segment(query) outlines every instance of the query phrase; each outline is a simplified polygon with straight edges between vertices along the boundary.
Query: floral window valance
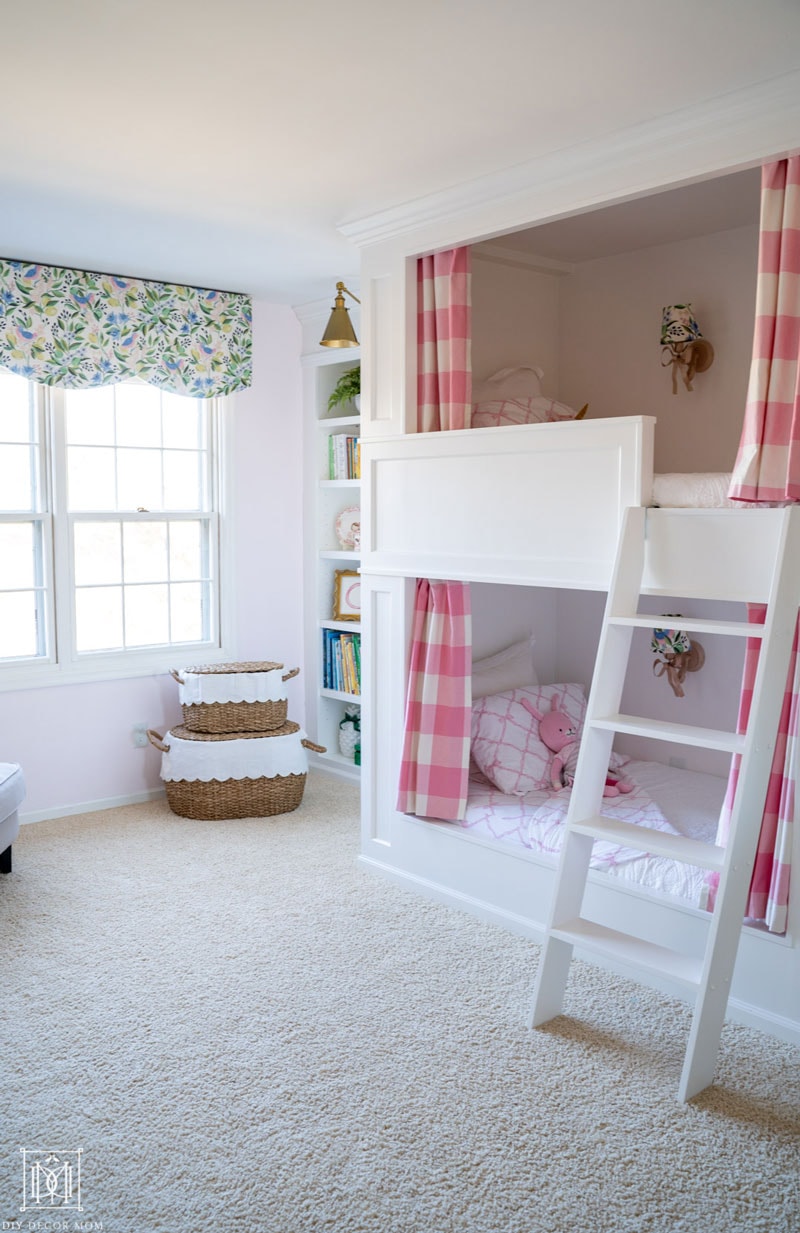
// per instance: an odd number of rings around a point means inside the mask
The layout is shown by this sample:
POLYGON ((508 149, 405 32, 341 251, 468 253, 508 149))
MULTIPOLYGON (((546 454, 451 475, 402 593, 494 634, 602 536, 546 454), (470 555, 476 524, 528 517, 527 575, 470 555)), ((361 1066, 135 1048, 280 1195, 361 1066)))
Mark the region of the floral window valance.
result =
POLYGON ((137 379, 179 394, 212 398, 249 387, 252 375, 252 309, 250 296, 9 260, 0 258, 0 366, 42 384, 78 389, 137 379))

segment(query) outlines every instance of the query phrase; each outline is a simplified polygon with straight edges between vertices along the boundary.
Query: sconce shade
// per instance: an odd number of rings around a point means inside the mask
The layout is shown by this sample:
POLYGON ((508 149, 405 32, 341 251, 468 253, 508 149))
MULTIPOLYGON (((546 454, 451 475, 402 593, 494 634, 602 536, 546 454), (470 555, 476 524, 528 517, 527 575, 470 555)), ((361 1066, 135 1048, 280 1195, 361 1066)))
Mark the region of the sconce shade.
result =
POLYGON ((340 281, 337 285, 337 292, 329 320, 320 344, 329 347, 355 347, 360 344, 354 329, 344 299, 345 292, 355 300, 360 303, 357 297, 345 287, 340 281))
POLYGON ((662 366, 672 366, 672 386, 673 394, 677 393, 677 374, 679 370, 687 390, 693 390, 692 381, 695 374, 706 371, 712 364, 714 357, 714 350, 710 342, 704 338, 693 313, 691 303, 669 305, 663 308, 660 341, 662 348, 662 366))
POLYGON ((664 307, 662 312, 661 341, 662 346, 692 342, 702 337, 699 326, 693 314, 691 304, 677 304, 664 307))

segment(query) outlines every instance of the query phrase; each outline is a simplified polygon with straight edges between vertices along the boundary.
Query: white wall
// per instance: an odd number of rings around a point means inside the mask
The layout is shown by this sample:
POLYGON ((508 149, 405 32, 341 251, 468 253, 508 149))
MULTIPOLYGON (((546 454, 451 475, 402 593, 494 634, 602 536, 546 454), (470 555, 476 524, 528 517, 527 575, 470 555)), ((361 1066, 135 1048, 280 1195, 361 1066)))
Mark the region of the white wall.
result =
POLYGON ((584 263, 561 282, 560 315, 560 399, 576 408, 589 401, 589 417, 641 414, 656 415, 655 471, 731 471, 741 433, 752 348, 759 229, 746 227, 584 263), (661 368, 659 338, 662 306, 691 301, 701 330, 715 348, 714 364, 706 373, 697 376, 691 393, 679 381, 677 394, 673 395, 670 371, 661 368))
MULTIPOLYGON (((290 308, 256 302, 254 306, 254 376, 252 388, 232 399, 234 480, 230 506, 235 552, 233 575, 236 658, 281 660, 291 666, 302 663, 302 509, 300 327, 290 308)), ((160 754, 152 747, 142 750, 131 745, 131 726, 142 721, 160 731, 181 720, 176 685, 168 675, 0 693, 0 758, 22 764, 27 784, 27 796, 21 811, 23 816, 55 816, 99 803, 141 796, 159 789, 160 754)), ((302 722, 302 688, 292 681, 289 696, 290 716, 302 722)))

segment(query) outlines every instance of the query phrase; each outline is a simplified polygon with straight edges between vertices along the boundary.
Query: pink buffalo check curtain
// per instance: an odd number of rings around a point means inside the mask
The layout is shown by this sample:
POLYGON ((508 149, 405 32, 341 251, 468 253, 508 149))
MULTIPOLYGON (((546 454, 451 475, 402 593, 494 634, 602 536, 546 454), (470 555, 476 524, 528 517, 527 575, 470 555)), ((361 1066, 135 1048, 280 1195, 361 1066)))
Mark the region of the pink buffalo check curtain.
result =
MULTIPOLYGON (((800 501, 800 157, 792 157, 762 167, 761 219, 753 353, 743 430, 729 492, 731 499, 760 503, 800 501)), ((798 756, 798 698, 800 694, 800 665, 796 630, 746 914, 765 923, 772 933, 786 930, 798 756)), ((747 644, 738 730, 743 731, 748 721, 761 641, 753 638, 747 644)), ((725 844, 729 830, 731 809, 739 775, 739 758, 734 757, 716 842, 725 844)), ((766 611, 764 605, 748 605, 748 620, 763 624, 766 611)), ((720 878, 709 875, 712 901, 720 878)))
MULTIPOLYGON (((786 930, 795 803, 796 772, 798 751, 798 702, 800 698, 800 658, 798 654, 798 631, 796 627, 773 761, 746 911, 746 917, 765 922, 770 931, 781 934, 786 930)), ((759 638, 748 639, 745 660, 743 686, 740 704, 738 731, 744 731, 748 723, 761 643, 759 638)), ((724 847, 728 838, 732 806, 738 781, 740 758, 734 755, 716 841, 724 847)), ((752 623, 763 624, 766 616, 766 604, 748 605, 748 618, 752 623)), ((712 872, 708 878, 710 893, 708 906, 712 909, 720 875, 712 872)))
POLYGON ((800 155, 763 166, 759 257, 753 353, 743 430, 729 492, 730 499, 762 502, 800 499, 800 387, 798 357, 800 350, 800 155))
POLYGON ((471 363, 471 294, 470 249, 463 247, 419 258, 417 278, 418 302, 418 326, 417 431, 422 432, 468 428, 470 424, 472 388, 471 363))
MULTIPOLYGON (((444 820, 463 820, 467 801, 471 715, 471 634, 470 589, 464 582, 417 580, 405 720, 404 742, 397 807, 402 812, 444 820)), ((470 251, 461 247, 418 259, 418 388, 417 432, 469 428, 471 393, 470 251)))
POLYGON ((397 806, 401 812, 450 821, 463 819, 467 800, 471 712, 471 625, 469 584, 419 579, 416 591, 405 722, 405 734, 397 806))

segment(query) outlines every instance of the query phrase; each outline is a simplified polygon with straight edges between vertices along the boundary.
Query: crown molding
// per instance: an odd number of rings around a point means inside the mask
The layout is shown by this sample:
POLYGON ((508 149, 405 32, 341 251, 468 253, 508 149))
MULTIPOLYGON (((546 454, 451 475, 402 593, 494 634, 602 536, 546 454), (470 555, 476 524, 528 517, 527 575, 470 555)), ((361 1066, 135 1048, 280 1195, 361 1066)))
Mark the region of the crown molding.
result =
POLYGON ((611 198, 591 185, 609 181, 609 172, 626 172, 627 192, 634 197, 672 183, 670 165, 677 160, 687 170, 679 173, 688 182, 736 168, 741 169, 800 149, 800 71, 795 71, 626 128, 606 137, 573 145, 490 175, 483 176, 339 226, 340 233, 360 247, 408 235, 438 223, 450 222, 502 201, 508 229, 548 216, 530 212, 530 201, 563 199, 572 203, 563 210, 587 209, 611 198))

